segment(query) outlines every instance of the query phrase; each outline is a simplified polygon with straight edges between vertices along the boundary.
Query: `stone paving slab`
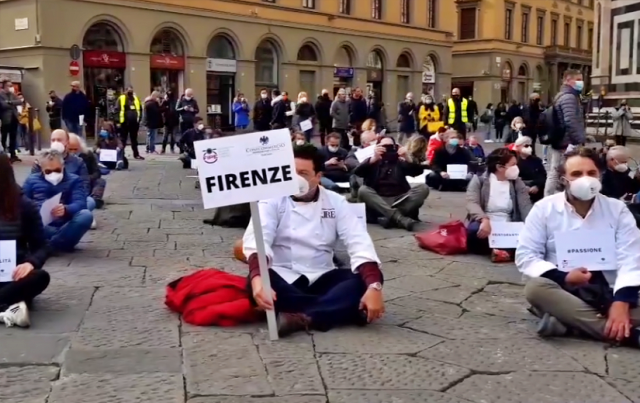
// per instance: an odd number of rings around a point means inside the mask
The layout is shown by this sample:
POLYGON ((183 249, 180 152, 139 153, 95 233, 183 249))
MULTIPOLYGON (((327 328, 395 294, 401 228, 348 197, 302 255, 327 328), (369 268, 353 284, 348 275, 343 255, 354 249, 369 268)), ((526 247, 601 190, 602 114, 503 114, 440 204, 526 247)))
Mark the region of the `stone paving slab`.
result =
MULTIPOLYGON (((484 256, 440 256, 420 249, 411 233, 368 226, 384 268, 386 313, 378 323, 364 328, 347 327, 326 332, 300 333, 276 342, 269 341, 265 322, 226 328, 196 327, 183 322, 164 307, 165 285, 170 281, 208 266, 245 276, 248 268, 233 258, 233 243, 243 235, 244 229, 228 229, 202 224, 202 218, 211 218, 214 212, 202 210, 199 193, 176 161, 161 161, 132 162, 130 172, 113 172, 108 178, 106 209, 96 212, 99 230, 89 232, 75 253, 51 257, 46 267, 53 279, 49 289, 34 301, 31 329, 0 329, 0 402, 15 403, 316 403, 614 403, 640 402, 639 352, 580 339, 539 339, 535 332, 536 319, 526 311, 521 276, 512 264, 491 264, 484 256)), ((464 216, 464 195, 433 192, 420 214, 430 229, 439 223, 464 216)), ((337 254, 344 259, 344 245, 338 245, 337 254)))

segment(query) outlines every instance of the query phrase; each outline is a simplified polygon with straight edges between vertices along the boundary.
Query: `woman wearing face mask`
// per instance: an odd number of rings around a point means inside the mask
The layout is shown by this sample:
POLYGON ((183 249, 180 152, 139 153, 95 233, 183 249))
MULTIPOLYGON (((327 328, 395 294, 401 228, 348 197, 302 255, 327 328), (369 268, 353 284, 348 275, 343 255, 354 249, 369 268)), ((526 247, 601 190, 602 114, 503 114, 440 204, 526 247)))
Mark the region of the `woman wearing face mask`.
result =
POLYGON ((294 132, 292 135, 292 142, 294 146, 299 146, 303 145, 307 143, 305 133, 301 132, 297 131, 299 132, 294 132))
POLYGON ((626 100, 623 100, 617 108, 611 114, 613 122, 613 133, 617 145, 625 146, 627 137, 632 135, 634 131, 631 125, 631 121, 633 120, 633 115, 630 108, 628 106, 626 100))
POLYGON ((531 208, 531 203, 527 187, 519 177, 519 170, 515 153, 505 148, 499 148, 490 153, 487 157, 487 172, 481 176, 475 176, 469 184, 466 195, 467 203, 467 246, 470 253, 485 255, 490 255, 493 262, 502 262, 512 260, 514 251, 496 250, 490 249, 488 239, 491 232, 491 222, 499 221, 514 222, 524 222, 531 208))
POLYGON ((311 142, 311 137, 312 139, 314 129, 316 112, 314 106, 308 101, 307 92, 300 92, 298 96, 298 101, 297 105, 295 109, 294 126, 300 127, 301 123, 307 121, 313 126, 309 129, 303 131, 305 136, 306 142, 311 142))
POLYGON ((100 163, 108 169, 114 169, 119 170, 128 168, 128 162, 123 152, 122 142, 116 132, 115 126, 111 122, 105 121, 102 125, 99 135, 98 145, 95 151, 99 157, 101 150, 116 150, 117 152, 116 162, 110 161, 104 161, 100 158, 100 163))
POLYGON ((507 110, 506 106, 503 102, 497 103, 494 113, 494 123, 496 134, 496 142, 502 142, 504 131, 504 129, 507 124, 507 110))
POLYGON ((539 201, 544 197, 544 190, 547 174, 541 159, 533 154, 532 139, 526 136, 518 139, 515 143, 514 150, 518 156, 518 166, 521 179, 529 189, 530 198, 532 203, 539 201))
POLYGON ((248 127, 249 123, 249 118, 250 108, 244 94, 239 93, 234 101, 233 106, 233 112, 235 116, 235 130, 238 131, 244 130, 248 127))
POLYGON ((444 123, 440 121, 440 113, 434 102, 433 97, 429 95, 425 95, 423 98, 423 102, 419 105, 418 109, 419 129, 419 133, 428 138, 433 134, 437 133, 438 129, 444 125, 444 123))
POLYGON ((427 177, 426 181, 428 186, 441 191, 465 191, 467 184, 472 177, 472 173, 467 174, 466 179, 451 179, 447 171, 448 165, 466 165, 469 172, 473 172, 472 165, 472 157, 469 151, 463 147, 462 135, 454 131, 450 131, 445 134, 446 142, 443 147, 436 149, 430 164, 432 172, 427 177))
POLYGON ((602 176, 602 189, 601 193, 609 197, 622 200, 626 202, 634 202, 639 203, 640 199, 637 195, 640 190, 640 174, 637 170, 632 173, 627 162, 630 160, 630 154, 628 148, 621 146, 614 146, 609 149, 606 155, 606 169, 604 169, 602 176))
POLYGON ((506 139, 505 140, 505 146, 515 143, 517 139, 524 136, 525 126, 524 121, 522 117, 515 117, 511 124, 511 130, 506 139))

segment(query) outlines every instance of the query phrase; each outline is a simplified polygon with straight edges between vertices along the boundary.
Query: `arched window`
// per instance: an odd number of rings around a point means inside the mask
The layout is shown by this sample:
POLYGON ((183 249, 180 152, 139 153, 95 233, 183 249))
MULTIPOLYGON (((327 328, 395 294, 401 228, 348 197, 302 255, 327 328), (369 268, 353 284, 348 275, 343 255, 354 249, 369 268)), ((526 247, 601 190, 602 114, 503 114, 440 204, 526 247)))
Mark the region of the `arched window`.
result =
POLYGON ((215 35, 209 43, 207 51, 207 56, 211 58, 218 59, 222 59, 235 60, 236 58, 234 47, 231 42, 226 36, 222 35, 215 35))
POLYGON ((273 43, 268 40, 263 40, 256 49, 255 54, 256 65, 255 72, 255 81, 257 86, 277 87, 278 83, 278 53, 273 43))
POLYGON ((382 58, 379 52, 380 51, 375 50, 375 51, 370 52, 367 59, 366 67, 373 69, 383 70, 383 65, 382 58))
POLYGON ((103 50, 124 52, 124 47, 122 38, 118 30, 111 23, 105 22, 99 22, 92 25, 86 32, 83 38, 83 49, 88 50, 103 50))
POLYGON ((345 46, 341 46, 336 53, 335 64, 338 67, 353 67, 353 55, 350 49, 345 46))
POLYGON ((300 48, 297 55, 297 60, 300 61, 314 62, 318 62, 318 56, 316 51, 311 45, 307 44, 306 44, 301 47, 300 48))
POLYGON ((401 68, 405 68, 410 69, 412 66, 411 59, 409 55, 405 53, 402 53, 398 58, 396 65, 396 67, 401 68))
POLYGON ((151 43, 150 50, 151 54, 160 54, 178 56, 184 56, 184 46, 183 42, 177 33, 171 29, 165 28, 156 33, 151 43))

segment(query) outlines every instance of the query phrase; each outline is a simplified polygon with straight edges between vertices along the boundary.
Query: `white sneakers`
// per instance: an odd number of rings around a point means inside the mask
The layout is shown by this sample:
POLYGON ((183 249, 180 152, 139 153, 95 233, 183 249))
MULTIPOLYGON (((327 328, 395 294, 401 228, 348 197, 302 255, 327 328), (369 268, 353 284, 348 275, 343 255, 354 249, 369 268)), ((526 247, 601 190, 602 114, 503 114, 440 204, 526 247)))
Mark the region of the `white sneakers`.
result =
POLYGON ((28 309, 25 302, 20 302, 11 306, 5 311, 0 313, 0 321, 5 323, 6 327, 11 327, 15 326, 20 327, 30 327, 30 322, 28 309))
POLYGON ((97 223, 95 219, 96 218, 94 218, 91 225, 90 229, 93 230, 95 230, 97 227, 97 223))

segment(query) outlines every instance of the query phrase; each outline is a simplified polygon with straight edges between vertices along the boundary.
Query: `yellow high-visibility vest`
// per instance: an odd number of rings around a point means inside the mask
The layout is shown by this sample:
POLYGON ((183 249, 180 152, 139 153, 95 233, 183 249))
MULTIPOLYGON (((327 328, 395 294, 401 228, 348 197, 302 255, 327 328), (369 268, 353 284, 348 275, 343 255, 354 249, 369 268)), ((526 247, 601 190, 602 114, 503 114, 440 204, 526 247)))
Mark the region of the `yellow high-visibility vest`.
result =
MULTIPOLYGON (((120 107, 119 118, 119 122, 120 124, 124 123, 125 115, 126 98, 127 96, 123 94, 124 95, 120 95, 119 99, 120 107)), ((138 119, 140 118, 141 114, 141 105, 138 97, 134 95, 134 106, 136 111, 138 115, 138 119)))
MULTIPOLYGON (((448 124, 450 125, 454 123, 456 110, 455 103, 453 99, 448 99, 448 111, 449 109, 448 118, 448 124)), ((468 123, 468 118, 467 111, 468 101, 464 98, 462 98, 461 103, 461 118, 463 123, 468 123)))

